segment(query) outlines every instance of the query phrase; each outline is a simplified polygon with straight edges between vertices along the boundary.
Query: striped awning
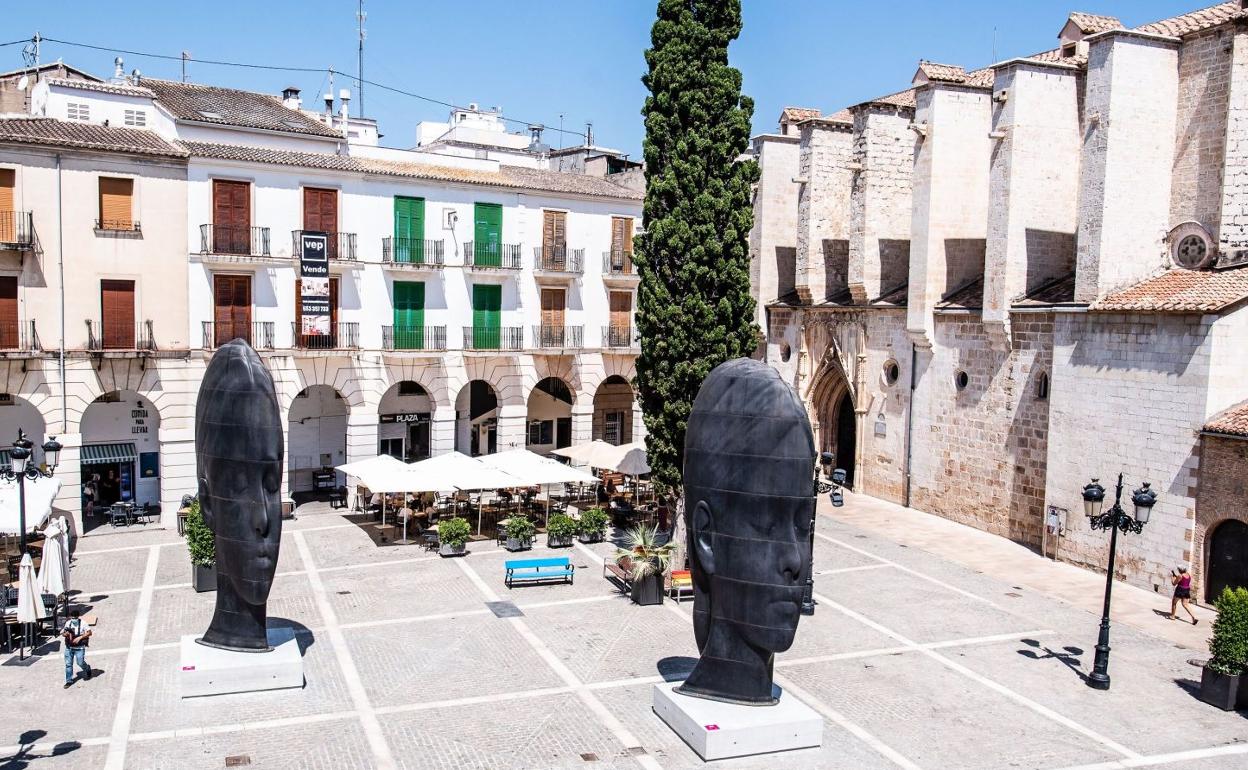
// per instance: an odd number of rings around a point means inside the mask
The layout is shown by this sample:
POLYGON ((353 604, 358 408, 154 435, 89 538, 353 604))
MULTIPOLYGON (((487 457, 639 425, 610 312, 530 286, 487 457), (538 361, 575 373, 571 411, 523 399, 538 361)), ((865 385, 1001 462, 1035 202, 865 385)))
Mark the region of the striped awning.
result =
POLYGON ((91 444, 82 446, 80 463, 84 465, 123 462, 133 462, 137 457, 134 443, 127 443, 91 444))

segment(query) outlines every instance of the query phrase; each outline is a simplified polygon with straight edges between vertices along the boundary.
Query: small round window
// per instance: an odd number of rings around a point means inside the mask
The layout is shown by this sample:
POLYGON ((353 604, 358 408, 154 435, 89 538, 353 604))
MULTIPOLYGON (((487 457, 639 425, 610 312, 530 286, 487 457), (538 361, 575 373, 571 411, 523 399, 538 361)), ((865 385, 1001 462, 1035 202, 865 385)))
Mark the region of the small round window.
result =
POLYGON ((889 360, 884 364, 883 371, 884 378, 887 385, 891 386, 895 384, 899 377, 899 368, 897 362, 893 360, 889 360))
POLYGON ((969 384, 969 376, 964 370, 958 370, 955 375, 955 382, 956 388, 960 391, 965 389, 969 384))
POLYGON ((780 348, 780 357, 782 362, 788 362, 791 357, 791 346, 787 343, 781 343, 780 348))

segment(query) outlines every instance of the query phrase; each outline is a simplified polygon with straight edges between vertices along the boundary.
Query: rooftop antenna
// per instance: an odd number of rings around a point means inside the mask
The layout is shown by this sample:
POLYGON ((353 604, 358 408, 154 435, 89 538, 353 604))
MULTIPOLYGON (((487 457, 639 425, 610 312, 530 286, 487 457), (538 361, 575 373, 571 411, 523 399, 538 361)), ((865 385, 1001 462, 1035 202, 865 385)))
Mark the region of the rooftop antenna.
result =
POLYGON ((996 64, 997 60, 997 30, 996 26, 993 27, 992 48, 992 57, 991 61, 996 64))
POLYGON ((560 134, 560 139, 559 148, 563 150, 563 139, 564 131, 563 126, 564 116, 561 112, 559 116, 560 122, 559 132, 560 134))
POLYGON ((332 128, 333 124, 333 102, 334 98, 333 89, 333 71, 331 67, 328 72, 328 89, 324 95, 326 121, 332 128))
POLYGON ((364 67, 363 63, 364 49, 364 43, 366 35, 364 24, 367 15, 363 8, 363 0, 358 0, 357 16, 358 26, 357 83, 358 107, 358 116, 363 118, 363 81, 364 67))
POLYGON ((37 70, 40 65, 41 34, 37 31, 29 44, 23 47, 22 54, 24 62, 27 67, 32 67, 37 70))
POLYGON ((593 146, 593 126, 592 122, 586 122, 586 138, 585 142, 587 148, 593 146))
POLYGON ((186 71, 187 63, 191 58, 191 52, 184 50, 181 53, 181 79, 183 83, 187 82, 187 73, 186 71))

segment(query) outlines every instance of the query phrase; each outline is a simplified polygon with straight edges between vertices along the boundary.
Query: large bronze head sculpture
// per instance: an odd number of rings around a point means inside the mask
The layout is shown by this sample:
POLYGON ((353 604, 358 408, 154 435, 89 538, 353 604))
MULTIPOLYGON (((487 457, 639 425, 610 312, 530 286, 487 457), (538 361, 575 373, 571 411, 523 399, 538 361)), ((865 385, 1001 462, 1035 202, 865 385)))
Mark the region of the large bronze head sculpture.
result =
POLYGON ((195 431, 199 498, 204 520, 215 536, 217 584, 215 615, 199 643, 224 649, 247 651, 269 650, 266 633, 266 605, 275 572, 280 543, 281 525, 280 488, 283 464, 283 439, 279 408, 272 377, 252 348, 239 338, 219 348, 207 368, 197 400, 195 431))
POLYGON ((794 641, 809 560, 809 536, 815 502, 813 485, 816 452, 809 420, 795 392, 766 363, 738 358, 715 367, 698 392, 687 426, 684 460, 684 478, 694 605, 695 637, 702 657, 678 691, 689 695, 748 705, 775 704, 772 686, 773 654, 788 649, 794 641))

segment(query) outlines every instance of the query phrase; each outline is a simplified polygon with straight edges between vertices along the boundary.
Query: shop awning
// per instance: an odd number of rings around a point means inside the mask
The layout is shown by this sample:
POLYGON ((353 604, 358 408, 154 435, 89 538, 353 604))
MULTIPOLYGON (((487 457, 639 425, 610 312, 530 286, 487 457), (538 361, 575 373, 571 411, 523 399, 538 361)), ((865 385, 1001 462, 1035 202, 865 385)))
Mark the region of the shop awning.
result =
POLYGON ((12 463, 9 449, 0 450, 0 471, 6 471, 10 469, 12 465, 12 463))
POLYGON ((124 443, 94 444, 82 446, 80 464, 85 465, 124 462, 133 462, 137 457, 134 443, 124 443))

